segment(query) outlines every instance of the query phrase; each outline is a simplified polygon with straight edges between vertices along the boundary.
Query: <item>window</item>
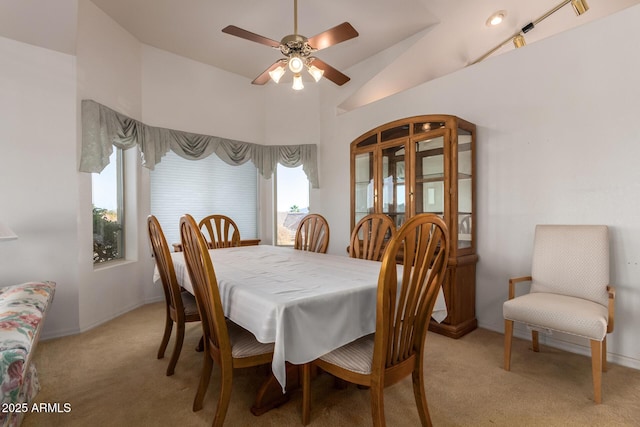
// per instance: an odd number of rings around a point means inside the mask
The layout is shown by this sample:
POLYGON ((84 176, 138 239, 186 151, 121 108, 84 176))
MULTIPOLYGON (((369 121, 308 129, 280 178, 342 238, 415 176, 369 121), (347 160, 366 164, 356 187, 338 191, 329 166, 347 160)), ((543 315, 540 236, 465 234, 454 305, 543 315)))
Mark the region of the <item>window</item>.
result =
POLYGON ((121 149, 114 149, 110 158, 110 162, 100 174, 92 174, 93 235, 93 260, 96 264, 125 258, 124 235, 124 205, 123 201, 124 187, 124 180, 123 153, 121 149))
POLYGON ((186 160, 170 150, 151 173, 150 187, 151 201, 151 213, 158 218, 170 248, 172 244, 180 242, 179 225, 180 217, 186 213, 192 215, 197 222, 210 214, 221 214, 231 217, 237 225, 242 239, 258 239, 257 222, 257 170, 251 161, 239 166, 228 165, 214 154, 199 160, 186 160))
POLYGON ((301 166, 294 168, 289 168, 278 164, 276 172, 276 187, 275 191, 276 201, 276 211, 275 215, 276 221, 276 245, 293 246, 295 235, 299 222, 309 211, 309 181, 301 166))

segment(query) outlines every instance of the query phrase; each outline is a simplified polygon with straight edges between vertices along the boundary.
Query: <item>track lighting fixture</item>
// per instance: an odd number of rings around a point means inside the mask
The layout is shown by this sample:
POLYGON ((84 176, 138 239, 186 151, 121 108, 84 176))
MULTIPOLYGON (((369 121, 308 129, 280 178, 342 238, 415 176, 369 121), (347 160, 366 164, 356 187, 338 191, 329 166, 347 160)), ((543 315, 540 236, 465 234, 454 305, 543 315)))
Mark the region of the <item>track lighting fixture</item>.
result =
MULTIPOLYGON (((480 62, 490 56, 505 45, 512 41, 516 48, 524 47, 527 44, 523 35, 532 30, 544 20, 571 2, 572 6, 576 15, 579 16, 590 10, 586 0, 565 0, 534 21, 530 22, 514 34, 492 49, 471 63, 470 65, 480 62)), ((500 11, 490 17, 487 21, 487 25, 490 26, 493 20, 499 13, 503 13, 503 17, 506 16, 506 12, 500 11)))

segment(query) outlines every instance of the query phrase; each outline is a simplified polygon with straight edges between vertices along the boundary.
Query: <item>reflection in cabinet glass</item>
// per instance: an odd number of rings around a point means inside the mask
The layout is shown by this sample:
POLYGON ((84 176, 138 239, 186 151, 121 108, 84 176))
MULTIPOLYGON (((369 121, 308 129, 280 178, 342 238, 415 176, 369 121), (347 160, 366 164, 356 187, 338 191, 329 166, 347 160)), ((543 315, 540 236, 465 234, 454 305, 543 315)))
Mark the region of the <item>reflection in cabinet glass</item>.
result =
POLYGON ((429 115, 412 117, 388 123, 371 130, 352 142, 351 147, 351 230, 363 216, 372 213, 383 213, 389 215, 398 228, 409 218, 420 213, 433 213, 443 218, 448 227, 451 240, 451 248, 446 280, 443 285, 448 312, 447 318, 441 323, 431 322, 430 329, 448 336, 457 338, 476 328, 475 307, 475 268, 477 261, 475 234, 475 125, 453 116, 443 115, 429 115))

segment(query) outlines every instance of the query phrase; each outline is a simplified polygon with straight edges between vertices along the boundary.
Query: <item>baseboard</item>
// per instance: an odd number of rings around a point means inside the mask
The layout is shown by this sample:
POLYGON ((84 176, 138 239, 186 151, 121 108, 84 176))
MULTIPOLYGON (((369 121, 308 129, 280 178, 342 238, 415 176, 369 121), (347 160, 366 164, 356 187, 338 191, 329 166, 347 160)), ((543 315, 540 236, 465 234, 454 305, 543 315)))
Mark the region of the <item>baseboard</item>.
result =
MULTIPOLYGON (((590 346, 585 346, 569 342, 540 333, 539 338, 539 343, 550 347, 577 354, 583 355, 590 358, 591 354, 590 346)), ((607 351, 607 361, 613 363, 633 369, 640 370, 640 360, 613 353, 607 351)), ((514 337, 529 341, 531 340, 531 335, 529 331, 517 326, 514 330, 514 337)), ((504 330, 496 328, 494 325, 485 324, 479 321, 478 327, 499 333, 504 335, 504 330)), ((589 342, 585 338, 585 342, 589 342)))

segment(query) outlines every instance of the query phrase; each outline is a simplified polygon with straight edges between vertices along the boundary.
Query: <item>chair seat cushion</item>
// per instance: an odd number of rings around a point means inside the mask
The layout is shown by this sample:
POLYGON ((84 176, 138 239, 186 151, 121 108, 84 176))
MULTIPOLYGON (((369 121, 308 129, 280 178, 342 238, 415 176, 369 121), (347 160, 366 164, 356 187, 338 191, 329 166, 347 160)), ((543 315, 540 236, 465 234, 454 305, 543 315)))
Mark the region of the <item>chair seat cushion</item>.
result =
POLYGON ((585 299, 550 293, 538 292, 533 292, 507 301, 503 305, 503 315, 505 319, 516 321, 543 328, 584 337, 593 340, 602 341, 607 334, 608 308, 599 304, 585 299))
POLYGON ((320 359, 331 364, 338 366, 350 371, 362 374, 370 374, 372 369, 372 364, 374 344, 374 338, 375 334, 371 334, 360 338, 320 357, 320 359))
POLYGON ((181 296, 185 312, 185 316, 190 317, 198 317, 199 319, 199 314, 195 297, 187 291, 182 291, 181 296))
POLYGON ((232 350, 232 358, 242 358, 271 353, 274 351, 274 343, 262 343, 258 341, 252 333, 233 322, 229 320, 227 322, 227 327, 232 350))

